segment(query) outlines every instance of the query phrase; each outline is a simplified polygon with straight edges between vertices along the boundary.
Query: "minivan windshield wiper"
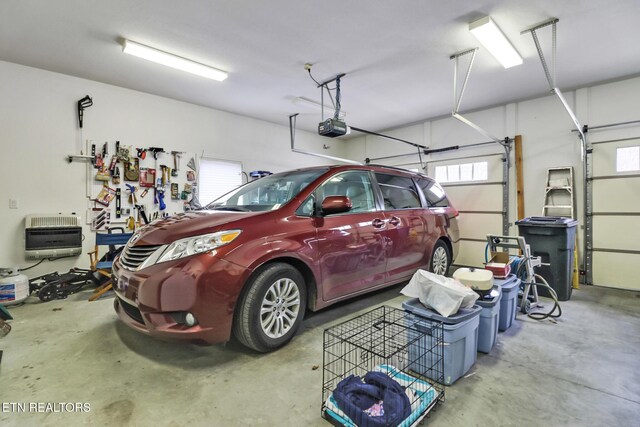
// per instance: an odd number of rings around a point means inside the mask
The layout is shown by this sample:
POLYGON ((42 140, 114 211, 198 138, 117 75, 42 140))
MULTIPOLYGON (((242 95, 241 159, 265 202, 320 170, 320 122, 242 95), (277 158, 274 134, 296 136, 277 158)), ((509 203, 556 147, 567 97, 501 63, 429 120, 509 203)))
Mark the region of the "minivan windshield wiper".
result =
POLYGON ((216 206, 211 208, 213 210, 238 211, 239 212, 252 212, 251 209, 246 208, 241 206, 216 206))

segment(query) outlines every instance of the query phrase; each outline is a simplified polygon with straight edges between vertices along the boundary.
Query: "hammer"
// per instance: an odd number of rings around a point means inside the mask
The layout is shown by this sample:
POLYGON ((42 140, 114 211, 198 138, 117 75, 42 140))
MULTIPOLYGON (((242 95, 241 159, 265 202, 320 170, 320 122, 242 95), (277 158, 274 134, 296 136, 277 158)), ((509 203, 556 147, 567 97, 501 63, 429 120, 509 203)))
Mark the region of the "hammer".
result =
POLYGON ((177 177, 178 175, 179 168, 179 164, 181 156, 184 152, 175 151, 171 151, 172 156, 173 154, 174 162, 174 168, 171 173, 172 176, 177 177))

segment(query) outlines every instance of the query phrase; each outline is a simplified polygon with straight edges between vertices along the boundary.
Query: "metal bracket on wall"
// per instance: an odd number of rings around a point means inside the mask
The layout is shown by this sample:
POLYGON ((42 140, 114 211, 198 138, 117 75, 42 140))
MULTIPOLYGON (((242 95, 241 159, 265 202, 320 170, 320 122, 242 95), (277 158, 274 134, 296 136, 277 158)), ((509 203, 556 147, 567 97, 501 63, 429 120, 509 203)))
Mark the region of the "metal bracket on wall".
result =
POLYGON ((474 48, 451 55, 449 59, 454 60, 454 79, 453 90, 454 106, 452 112, 452 117, 464 123, 489 139, 498 144, 504 149, 503 166, 504 185, 503 190, 503 234, 508 235, 510 226, 509 221, 509 175, 511 144, 512 140, 508 137, 501 139, 494 136, 483 128, 462 115, 459 111, 464 92, 467 85, 478 48, 474 48), (463 81, 458 89, 460 59, 470 54, 470 57, 463 81))
POLYGON ((466 124, 481 134, 502 146, 504 148, 506 157, 507 167, 508 169, 510 160, 509 155, 510 152, 509 147, 511 142, 509 138, 502 139, 494 136, 483 128, 462 115, 459 111, 463 95, 467 85, 478 48, 473 48, 450 56, 450 60, 454 60, 454 78, 453 87, 454 107, 452 111, 452 117, 466 124), (467 55, 471 55, 464 78, 459 90, 458 89, 458 72, 460 60, 459 59, 467 55))

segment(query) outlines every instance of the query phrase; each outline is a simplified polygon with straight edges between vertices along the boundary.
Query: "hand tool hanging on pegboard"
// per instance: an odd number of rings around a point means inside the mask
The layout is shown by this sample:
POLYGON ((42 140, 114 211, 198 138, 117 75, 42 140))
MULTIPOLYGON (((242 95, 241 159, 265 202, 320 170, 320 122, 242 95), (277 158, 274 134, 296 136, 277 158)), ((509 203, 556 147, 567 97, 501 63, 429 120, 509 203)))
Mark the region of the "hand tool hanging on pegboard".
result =
POLYGON ((121 188, 117 188, 116 191, 116 211, 115 215, 117 219, 121 218, 122 211, 121 206, 121 188))

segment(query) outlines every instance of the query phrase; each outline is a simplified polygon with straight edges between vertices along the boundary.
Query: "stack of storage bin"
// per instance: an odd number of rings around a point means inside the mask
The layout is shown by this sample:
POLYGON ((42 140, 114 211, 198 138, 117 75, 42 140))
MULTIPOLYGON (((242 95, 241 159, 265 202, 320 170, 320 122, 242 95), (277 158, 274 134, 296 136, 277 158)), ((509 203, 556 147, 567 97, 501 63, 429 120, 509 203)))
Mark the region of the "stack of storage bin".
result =
POLYGON ((502 296, 502 290, 499 285, 495 285, 488 297, 477 299, 476 304, 482 308, 480 315, 478 334, 478 340, 477 351, 485 353, 490 353, 496 343, 498 334, 500 311, 500 304, 502 296))
POLYGON ((512 324, 515 319, 518 308, 517 301, 518 293, 521 281, 513 274, 511 274, 504 279, 494 279, 495 285, 501 288, 502 294, 500 306, 498 330, 502 332, 507 330, 512 324))
MULTIPOLYGON (((475 363, 477 358, 478 338, 478 329, 482 307, 475 305, 469 309, 460 309, 456 314, 449 317, 445 317, 432 310, 427 308, 416 298, 403 302, 403 308, 413 314, 418 326, 422 318, 425 323, 435 321, 443 323, 444 351, 444 383, 449 386, 466 373, 475 363)), ((429 341, 429 336, 412 343, 409 347, 409 358, 416 357, 412 355, 423 353, 432 347, 433 343, 429 341)), ((424 375, 429 376, 429 372, 417 372, 424 375)))

